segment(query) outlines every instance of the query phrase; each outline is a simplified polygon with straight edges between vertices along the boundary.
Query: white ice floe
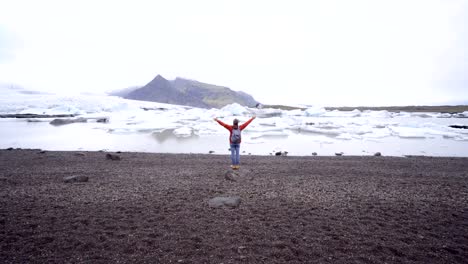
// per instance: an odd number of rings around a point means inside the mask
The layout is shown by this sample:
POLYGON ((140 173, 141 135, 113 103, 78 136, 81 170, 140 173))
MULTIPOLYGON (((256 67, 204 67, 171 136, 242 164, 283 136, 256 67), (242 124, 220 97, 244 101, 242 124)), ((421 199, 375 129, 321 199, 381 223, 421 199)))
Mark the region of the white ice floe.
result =
POLYGON ((244 114, 249 112, 246 108, 242 106, 237 103, 233 103, 233 104, 226 105, 225 107, 221 108, 221 111, 223 111, 231 113, 231 115, 236 116, 240 116, 244 114))
POLYGON ((413 112, 415 113, 411 113, 412 118, 413 117, 428 118, 430 118, 439 117, 440 113, 421 112, 413 112))
POLYGON ((298 109, 294 109, 296 110, 283 111, 283 114, 289 116, 303 116, 305 114, 303 110, 298 109))
POLYGON ((425 132, 422 130, 417 128, 409 127, 390 127, 391 132, 392 130, 392 135, 397 136, 403 138, 425 138, 426 136, 425 132))
POLYGON ((352 118, 353 117, 357 117, 361 116, 361 111, 356 109, 352 111, 340 111, 338 110, 328 111, 322 114, 321 116, 326 117, 348 117, 352 118))
POLYGON ((327 112, 325 108, 317 106, 313 107, 311 107, 307 108, 304 112, 305 115, 308 116, 314 117, 321 116, 327 112))
MULTIPOLYGON (((243 142, 252 145, 252 149, 269 148, 277 144, 281 144, 295 153, 301 153, 301 149, 315 144, 316 148, 324 144, 332 144, 322 147, 339 153, 344 146, 359 145, 365 142, 372 144, 387 142, 397 145, 416 144, 423 146, 441 142, 453 149, 443 153, 457 153, 458 149, 465 149, 468 139, 468 129, 449 128, 456 123, 462 126, 468 125, 468 119, 455 119, 451 117, 468 117, 468 111, 456 114, 428 113, 394 113, 386 111, 327 111, 322 107, 309 107, 305 110, 256 109, 246 108, 234 103, 222 109, 206 109, 123 99, 118 97, 98 95, 88 95, 70 96, 34 93, 0 93, 0 114, 44 114, 48 115, 67 114, 78 115, 85 118, 106 118, 110 121, 106 123, 98 123, 94 121, 64 126, 59 128, 49 125, 51 118, 39 119, 1 119, 3 127, 0 132, 5 131, 5 123, 14 126, 27 123, 27 129, 41 128, 48 133, 60 133, 61 130, 78 129, 97 131, 115 142, 128 137, 128 145, 136 144, 134 138, 153 140, 141 144, 151 151, 161 149, 149 147, 154 143, 154 138, 143 134, 152 134, 167 131, 164 135, 182 138, 196 135, 195 144, 202 144, 208 148, 216 150, 217 143, 226 141, 227 131, 212 119, 216 117, 231 125, 234 118, 239 119, 241 124, 247 121, 254 113, 259 117, 243 131, 243 142), (407 139, 403 144, 401 138, 407 139), (408 139, 422 139, 412 141, 408 139)), ((13 142, 25 142, 21 139, 13 139, 16 131, 9 134, 5 132, 1 142, 4 147, 14 146, 13 142)), ((44 142, 42 137, 35 138, 29 132, 26 137, 32 142, 44 142)), ((177 140, 186 144, 191 140, 177 140)), ((407 150, 413 150, 408 145, 407 150)))
POLYGON ((176 129, 172 132, 178 137, 190 137, 192 134, 192 128, 188 127, 181 127, 176 129))
POLYGON ((390 118, 392 117, 392 113, 388 112, 387 110, 375 111, 366 110, 361 113, 361 116, 365 117, 380 118, 390 118))
POLYGON ((277 117, 281 117, 285 111, 284 111, 280 109, 267 108, 263 109, 251 109, 252 112, 258 117, 262 118, 277 117))

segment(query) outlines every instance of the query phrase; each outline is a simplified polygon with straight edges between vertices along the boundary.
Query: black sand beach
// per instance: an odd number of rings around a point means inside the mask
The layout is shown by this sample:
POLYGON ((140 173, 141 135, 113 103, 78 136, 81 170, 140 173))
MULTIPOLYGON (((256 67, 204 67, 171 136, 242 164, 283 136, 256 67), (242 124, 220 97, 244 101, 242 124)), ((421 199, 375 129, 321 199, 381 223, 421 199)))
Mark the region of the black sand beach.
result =
POLYGON ((0 150, 0 263, 466 263, 468 259, 468 158, 396 157, 278 157, 241 156, 242 168, 235 176, 228 171, 229 160, 227 156, 211 155, 119 153, 121 160, 106 159, 106 152, 41 152, 37 150, 0 150), (211 208, 207 201, 218 196, 237 196, 241 198, 240 206, 233 208, 211 208), (63 178, 70 176, 89 176, 88 182, 65 183, 63 178))

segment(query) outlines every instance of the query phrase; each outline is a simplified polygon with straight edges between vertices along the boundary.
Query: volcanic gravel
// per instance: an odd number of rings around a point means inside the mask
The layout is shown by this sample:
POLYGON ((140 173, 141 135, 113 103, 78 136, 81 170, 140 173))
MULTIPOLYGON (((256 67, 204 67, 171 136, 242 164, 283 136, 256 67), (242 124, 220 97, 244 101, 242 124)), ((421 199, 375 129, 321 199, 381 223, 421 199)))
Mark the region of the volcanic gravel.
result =
POLYGON ((120 156, 120 160, 107 159, 105 152, 54 152, 34 150, 0 150, 0 263, 468 263, 468 158, 400 157, 281 157, 241 156, 242 167, 236 174, 229 170, 229 157, 223 155, 124 153, 111 153, 120 156), (217 196, 241 198, 240 206, 233 208, 213 208, 207 205, 209 200, 217 196), (63 179, 69 176, 89 176, 88 182, 65 183, 63 179))

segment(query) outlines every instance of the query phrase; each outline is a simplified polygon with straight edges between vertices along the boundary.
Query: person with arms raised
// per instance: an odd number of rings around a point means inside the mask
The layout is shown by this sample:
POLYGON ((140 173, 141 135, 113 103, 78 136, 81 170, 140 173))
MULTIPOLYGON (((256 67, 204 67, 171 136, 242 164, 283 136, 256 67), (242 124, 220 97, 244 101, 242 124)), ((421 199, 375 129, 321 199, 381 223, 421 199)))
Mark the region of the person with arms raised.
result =
POLYGON ((233 124, 232 126, 225 123, 221 121, 216 118, 214 118, 214 120, 227 129, 230 133, 229 141, 230 143, 231 157, 231 164, 232 162, 231 168, 237 171, 240 167, 240 153, 241 135, 241 131, 247 127, 256 117, 255 116, 251 118, 246 122, 239 126, 239 122, 238 118, 233 120, 233 124))

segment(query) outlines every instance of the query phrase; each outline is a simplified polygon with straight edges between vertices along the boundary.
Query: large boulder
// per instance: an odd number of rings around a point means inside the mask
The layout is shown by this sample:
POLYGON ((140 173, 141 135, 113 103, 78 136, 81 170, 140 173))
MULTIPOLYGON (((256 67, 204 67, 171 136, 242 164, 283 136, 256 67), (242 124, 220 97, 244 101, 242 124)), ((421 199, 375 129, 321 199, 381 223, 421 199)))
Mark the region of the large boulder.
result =
POLYGON ((216 197, 209 200, 208 205, 213 208, 226 207, 232 208, 236 208, 240 205, 241 199, 240 197, 216 197))
POLYGON ((106 159, 111 160, 121 160, 121 157, 118 155, 107 153, 106 155, 106 159))

